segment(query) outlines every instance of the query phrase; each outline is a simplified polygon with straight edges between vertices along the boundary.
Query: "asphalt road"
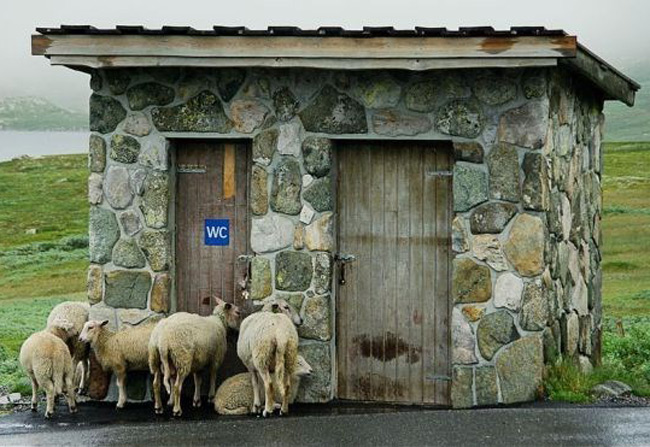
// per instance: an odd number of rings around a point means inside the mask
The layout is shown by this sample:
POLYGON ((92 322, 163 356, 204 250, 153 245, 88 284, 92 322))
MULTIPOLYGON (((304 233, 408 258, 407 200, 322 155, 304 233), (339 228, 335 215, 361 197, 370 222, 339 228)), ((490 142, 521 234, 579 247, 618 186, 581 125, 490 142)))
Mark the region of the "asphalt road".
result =
POLYGON ((311 407, 299 408, 289 417, 266 419, 251 417, 219 417, 207 410, 190 412, 179 420, 153 416, 149 406, 133 406, 118 413, 107 405, 82 405, 78 414, 70 415, 60 405, 52 421, 45 421, 41 414, 26 412, 0 418, 0 445, 113 446, 144 446, 148 447, 205 445, 222 446, 297 446, 304 447, 320 445, 351 446, 475 446, 577 447, 582 446, 650 446, 650 407, 561 407, 545 405, 526 407, 467 410, 413 410, 390 408, 369 408, 311 407))

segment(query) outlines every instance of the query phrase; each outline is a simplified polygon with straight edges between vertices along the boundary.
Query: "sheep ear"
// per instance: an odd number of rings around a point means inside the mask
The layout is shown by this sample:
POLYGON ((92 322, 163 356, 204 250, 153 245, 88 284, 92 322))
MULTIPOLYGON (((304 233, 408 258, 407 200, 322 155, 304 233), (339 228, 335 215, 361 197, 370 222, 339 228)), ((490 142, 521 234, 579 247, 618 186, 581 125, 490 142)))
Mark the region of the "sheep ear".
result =
POLYGON ((104 326, 108 324, 109 322, 109 320, 105 320, 101 322, 100 325, 101 326, 103 327, 104 326))
POLYGON ((232 308, 232 304, 230 303, 226 303, 225 305, 225 309, 228 310, 232 308))

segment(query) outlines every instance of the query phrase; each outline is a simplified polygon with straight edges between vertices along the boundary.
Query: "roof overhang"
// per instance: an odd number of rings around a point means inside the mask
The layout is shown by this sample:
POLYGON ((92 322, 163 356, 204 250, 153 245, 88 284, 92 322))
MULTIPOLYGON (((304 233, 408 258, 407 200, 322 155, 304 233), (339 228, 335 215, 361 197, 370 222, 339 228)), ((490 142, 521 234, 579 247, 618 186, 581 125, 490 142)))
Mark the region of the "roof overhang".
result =
POLYGON ((617 99, 629 105, 633 105, 635 92, 641 87, 577 43, 576 37, 553 31, 530 33, 497 32, 463 33, 456 32, 420 33, 410 30, 409 34, 382 33, 354 34, 309 34, 303 31, 275 34, 271 31, 230 33, 208 32, 183 33, 159 31, 150 33, 141 28, 124 32, 125 26, 114 30, 97 30, 91 27, 39 28, 40 34, 32 35, 32 54, 48 57, 52 65, 62 65, 81 70, 124 67, 164 67, 179 66, 202 67, 253 67, 344 69, 401 69, 418 71, 431 69, 553 66, 566 64, 586 77, 605 93, 606 99, 617 99))

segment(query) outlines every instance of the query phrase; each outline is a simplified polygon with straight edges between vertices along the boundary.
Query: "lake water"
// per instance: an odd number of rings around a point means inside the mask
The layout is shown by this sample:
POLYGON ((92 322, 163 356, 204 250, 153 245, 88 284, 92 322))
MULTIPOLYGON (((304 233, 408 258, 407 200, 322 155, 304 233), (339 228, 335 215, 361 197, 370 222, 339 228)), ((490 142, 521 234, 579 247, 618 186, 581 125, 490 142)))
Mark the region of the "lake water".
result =
POLYGON ((10 160, 13 158, 25 155, 34 157, 38 156, 62 154, 86 153, 88 146, 89 132, 82 132, 76 131, 72 132, 62 131, 45 132, 41 131, 0 131, 0 162, 10 160))

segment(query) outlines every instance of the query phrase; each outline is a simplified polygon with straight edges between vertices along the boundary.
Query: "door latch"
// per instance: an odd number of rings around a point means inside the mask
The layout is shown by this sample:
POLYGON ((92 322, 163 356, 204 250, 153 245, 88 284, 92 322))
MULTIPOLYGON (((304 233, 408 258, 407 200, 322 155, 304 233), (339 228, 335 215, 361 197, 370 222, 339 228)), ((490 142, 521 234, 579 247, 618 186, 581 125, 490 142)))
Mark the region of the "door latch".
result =
POLYGON ((345 265, 352 262, 356 262, 356 257, 351 254, 336 254, 334 258, 337 263, 338 261, 340 270, 339 275, 339 285, 346 285, 345 274, 345 265))

